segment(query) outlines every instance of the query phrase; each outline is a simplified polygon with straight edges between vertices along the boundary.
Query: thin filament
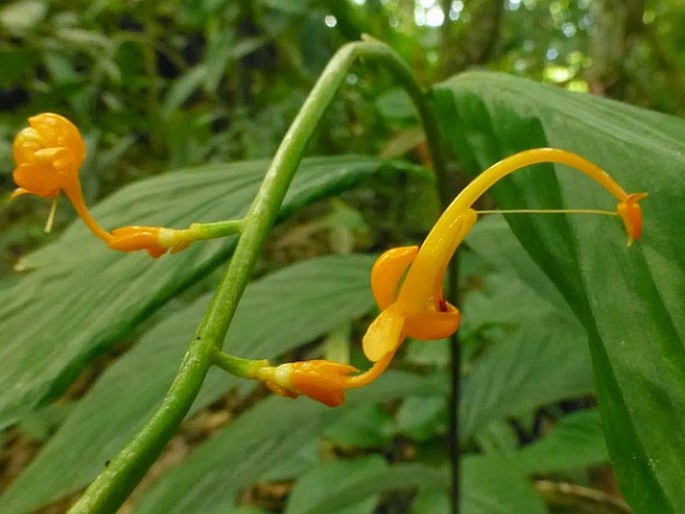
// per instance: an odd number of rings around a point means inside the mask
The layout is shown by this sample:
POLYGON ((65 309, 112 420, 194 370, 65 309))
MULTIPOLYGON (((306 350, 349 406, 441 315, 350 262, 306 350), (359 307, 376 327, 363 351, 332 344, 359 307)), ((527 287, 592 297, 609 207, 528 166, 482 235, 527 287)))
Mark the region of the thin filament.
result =
POLYGON ((569 214, 608 215, 606 216, 620 216, 616 211, 612 211, 600 209, 495 209, 493 210, 477 210, 477 214, 560 214, 564 213, 569 214))
POLYGON ((53 227, 54 222, 55 218, 57 205, 59 196, 55 196, 53 199, 46 224, 44 230, 46 234, 50 233, 53 227))

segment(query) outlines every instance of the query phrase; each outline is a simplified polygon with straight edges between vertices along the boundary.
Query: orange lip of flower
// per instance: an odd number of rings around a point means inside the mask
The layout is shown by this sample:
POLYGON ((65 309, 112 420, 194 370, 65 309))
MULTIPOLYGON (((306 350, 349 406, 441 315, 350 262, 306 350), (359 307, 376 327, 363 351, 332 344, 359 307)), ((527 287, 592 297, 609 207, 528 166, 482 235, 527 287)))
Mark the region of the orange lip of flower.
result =
POLYGON ((372 288, 381 313, 370 325, 363 339, 363 349, 368 359, 376 362, 388 355, 394 354, 406 336, 411 336, 421 339, 445 338, 459 328, 459 310, 444 301, 442 291, 443 276, 453 254, 477 220, 477 214, 471 207, 481 195, 499 180, 518 169, 535 164, 553 162, 576 168, 595 180, 620 201, 615 212, 622 218, 629 237, 629 244, 642 236, 642 216, 638 201, 645 197, 646 193, 627 194, 607 173, 589 161, 575 154, 563 150, 548 148, 540 148, 521 152, 500 161, 483 172, 464 188, 440 217, 420 248, 410 247, 390 250, 379 258, 372 271, 372 288))

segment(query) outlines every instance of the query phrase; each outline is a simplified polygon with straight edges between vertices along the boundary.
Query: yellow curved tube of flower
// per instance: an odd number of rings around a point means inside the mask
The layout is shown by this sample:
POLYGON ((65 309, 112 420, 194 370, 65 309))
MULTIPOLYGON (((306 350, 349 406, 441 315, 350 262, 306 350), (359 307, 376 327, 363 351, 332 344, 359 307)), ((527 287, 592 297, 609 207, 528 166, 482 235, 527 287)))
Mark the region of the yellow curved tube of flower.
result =
POLYGON ((629 245, 641 236, 642 226, 641 209, 637 202, 645 197, 646 193, 629 194, 603 170, 583 157, 565 150, 550 148, 538 148, 521 152, 501 160, 483 172, 465 187, 446 209, 434 226, 411 262, 401 285, 396 280, 398 274, 396 268, 385 272, 384 257, 380 258, 372 274, 387 274, 387 280, 376 279, 378 285, 374 289, 376 296, 382 296, 386 304, 389 287, 398 290, 394 303, 379 305, 383 310, 366 332, 363 341, 364 353, 373 363, 385 355, 396 351, 404 337, 408 335, 421 339, 433 339, 433 337, 421 337, 421 328, 429 329, 430 324, 429 318, 416 318, 422 316, 453 316, 454 307, 444 302, 442 295, 443 277, 450 259, 476 221, 478 215, 471 207, 492 185, 513 172, 531 165, 550 162, 564 164, 583 172, 602 186, 618 200, 616 212, 622 219, 627 232, 629 245))

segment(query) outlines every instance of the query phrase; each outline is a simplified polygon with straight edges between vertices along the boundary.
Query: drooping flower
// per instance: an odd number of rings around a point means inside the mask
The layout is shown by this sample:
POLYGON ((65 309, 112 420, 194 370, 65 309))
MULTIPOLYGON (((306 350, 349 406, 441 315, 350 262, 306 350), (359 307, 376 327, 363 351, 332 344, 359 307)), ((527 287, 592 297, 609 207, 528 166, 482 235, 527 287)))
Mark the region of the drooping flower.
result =
POLYGON ((382 311, 369 327, 363 339, 363 349, 368 359, 375 362, 395 353, 405 337, 410 336, 419 339, 437 339, 447 337, 459 327, 459 314, 457 309, 444 301, 442 290, 443 277, 450 259, 458 247, 477 220, 477 214, 471 207, 493 184, 514 171, 537 163, 552 162, 568 165, 586 174, 608 190, 619 202, 616 208, 616 214, 621 217, 628 235, 628 244, 640 238, 642 230, 642 215, 638 201, 646 197, 646 193, 629 194, 604 171, 589 161, 573 153, 554 148, 540 148, 521 152, 496 163, 470 182, 445 210, 418 250, 413 247, 389 250, 379 258, 372 272, 372 287, 379 307, 382 311))
POLYGON ((61 190, 65 194, 87 226, 96 236, 105 241, 109 240, 110 234, 97 223, 89 212, 82 194, 79 176, 80 168, 85 158, 86 150, 85 144, 77 127, 66 118, 55 113, 42 113, 28 119, 30 126, 20 131, 13 142, 13 155, 16 165, 13 174, 14 181, 20 187, 12 193, 12 198, 26 194, 34 194, 41 197, 56 198, 61 190))
POLYGON ((82 194, 79 175, 80 169, 86 155, 86 147, 78 128, 65 117, 52 113, 43 113, 29 118, 29 127, 22 129, 16 137, 13 144, 13 155, 16 165, 13 174, 14 181, 19 187, 12 193, 12 198, 26 194, 32 194, 47 198, 56 198, 61 191, 66 195, 83 221, 94 234, 107 243, 110 248, 123 251, 146 250, 152 257, 158 257, 169 251, 175 253, 185 248, 192 240, 204 237, 202 226, 197 224, 188 229, 176 230, 162 227, 130 226, 117 228, 110 233, 99 225, 89 211, 82 194))
POLYGON ((374 364, 366 372, 356 375, 357 369, 346 364, 320 360, 287 363, 276 367, 268 366, 259 369, 255 376, 275 392, 283 396, 296 397, 303 394, 332 407, 343 403, 345 390, 369 384, 385 371, 406 336, 427 340, 447 338, 459 328, 460 314, 457 308, 445 301, 443 290, 443 279, 452 256, 477 220, 477 213, 472 207, 479 197, 500 179, 521 168, 539 163, 552 162, 568 165, 585 173, 609 191, 618 201, 615 211, 599 211, 621 217, 629 237, 628 244, 640 238, 642 230, 642 214, 638 201, 646 197, 646 193, 628 194, 605 172, 589 161, 575 154, 559 149, 542 148, 525 151, 504 159, 489 168, 467 185, 442 214, 420 247, 412 246, 389 249, 378 258, 371 271, 371 288, 381 312, 368 328, 363 339, 363 349, 366 356, 374 364))
POLYGON ((48 198, 57 196, 61 190, 74 190, 78 182, 78 174, 86 153, 85 144, 78 130, 68 119, 53 113, 44 113, 29 118, 29 126, 20 131, 13 142, 13 156, 17 165, 13 172, 14 181, 20 187, 11 195, 15 197, 26 193, 48 198))

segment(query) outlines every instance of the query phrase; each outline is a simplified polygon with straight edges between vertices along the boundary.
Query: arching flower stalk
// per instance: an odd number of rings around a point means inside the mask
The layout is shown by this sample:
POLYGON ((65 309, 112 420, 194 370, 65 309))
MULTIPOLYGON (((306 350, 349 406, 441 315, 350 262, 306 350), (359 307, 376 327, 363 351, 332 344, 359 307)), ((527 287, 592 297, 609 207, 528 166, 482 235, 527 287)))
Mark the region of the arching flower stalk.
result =
MULTIPOLYGON (((642 236, 642 214, 638 201, 646 197, 646 193, 629 194, 604 171, 586 159, 567 151, 549 148, 540 148, 521 152, 496 163, 468 184, 446 209, 429 233, 421 246, 393 248, 380 256, 372 269, 371 284, 376 301, 381 312, 368 328, 363 339, 363 352, 373 364, 369 371, 358 375, 352 375, 356 370, 348 365, 323 361, 305 361, 264 368, 258 373, 258 377, 277 393, 287 396, 307 395, 328 405, 340 405, 344 400, 344 391, 370 383, 385 370, 406 336, 424 340, 442 339, 454 333, 460 325, 460 314, 457 308, 445 301, 442 285, 449 261, 477 220, 478 213, 473 209, 474 203, 494 184, 514 171, 531 165, 548 162, 564 164, 583 172, 602 186, 619 201, 614 211, 561 210, 553 212, 604 214, 621 217, 628 236, 628 245, 642 236)), ((526 210, 517 212, 550 212, 526 210)))

